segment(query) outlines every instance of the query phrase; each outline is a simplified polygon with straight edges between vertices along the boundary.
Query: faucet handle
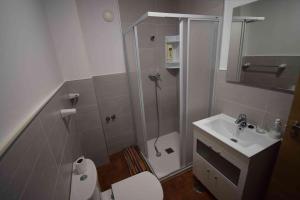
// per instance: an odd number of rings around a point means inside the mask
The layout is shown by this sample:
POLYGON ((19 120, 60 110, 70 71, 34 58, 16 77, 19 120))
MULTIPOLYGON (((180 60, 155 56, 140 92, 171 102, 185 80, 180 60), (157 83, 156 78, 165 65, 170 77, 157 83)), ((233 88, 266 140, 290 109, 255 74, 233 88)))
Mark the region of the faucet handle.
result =
POLYGON ((241 121, 245 121, 246 122, 247 121, 247 117, 246 114, 242 114, 244 113, 240 114, 239 115, 235 122, 237 124, 241 122, 241 121))
POLYGON ((242 114, 244 113, 240 114, 239 113, 238 119, 247 119, 247 118, 246 114, 242 114))
POLYGON ((158 80, 161 80, 161 76, 160 73, 157 72, 156 76, 158 80))
POLYGON ((243 113, 239 115, 243 118, 248 118, 245 116, 247 115, 243 113))

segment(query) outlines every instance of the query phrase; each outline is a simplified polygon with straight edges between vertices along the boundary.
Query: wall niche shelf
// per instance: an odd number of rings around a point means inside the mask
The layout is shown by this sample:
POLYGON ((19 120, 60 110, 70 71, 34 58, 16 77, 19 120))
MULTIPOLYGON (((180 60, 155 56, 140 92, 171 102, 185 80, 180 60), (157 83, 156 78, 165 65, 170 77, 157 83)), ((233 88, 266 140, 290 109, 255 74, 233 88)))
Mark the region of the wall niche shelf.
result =
POLYGON ((179 57, 179 46, 180 42, 179 35, 176 35, 172 36, 165 36, 165 67, 169 69, 179 69, 180 64, 179 57))

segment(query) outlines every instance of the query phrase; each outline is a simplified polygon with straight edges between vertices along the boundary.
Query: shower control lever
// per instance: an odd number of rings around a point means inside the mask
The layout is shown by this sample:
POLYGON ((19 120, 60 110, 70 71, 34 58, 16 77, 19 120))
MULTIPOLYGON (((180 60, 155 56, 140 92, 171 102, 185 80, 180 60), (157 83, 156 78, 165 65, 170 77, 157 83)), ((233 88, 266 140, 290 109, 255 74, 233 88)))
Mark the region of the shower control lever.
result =
POLYGON ((106 117, 106 121, 108 124, 111 118, 108 116, 106 117))

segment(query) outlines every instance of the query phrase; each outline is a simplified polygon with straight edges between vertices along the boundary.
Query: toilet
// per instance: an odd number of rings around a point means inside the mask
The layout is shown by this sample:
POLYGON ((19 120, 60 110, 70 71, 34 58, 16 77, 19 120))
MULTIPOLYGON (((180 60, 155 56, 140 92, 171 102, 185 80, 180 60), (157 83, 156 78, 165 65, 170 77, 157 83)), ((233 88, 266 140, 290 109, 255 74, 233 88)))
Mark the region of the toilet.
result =
MULTIPOLYGON (((159 181, 152 173, 148 172, 143 172, 128 178, 115 183, 110 187, 113 189, 101 192, 98 180, 96 167, 92 160, 86 158, 86 172, 82 174, 72 173, 72 179, 70 200, 163 200, 163 192, 162 187, 159 181)), ((73 170, 75 173, 75 167, 73 164, 73 170)))

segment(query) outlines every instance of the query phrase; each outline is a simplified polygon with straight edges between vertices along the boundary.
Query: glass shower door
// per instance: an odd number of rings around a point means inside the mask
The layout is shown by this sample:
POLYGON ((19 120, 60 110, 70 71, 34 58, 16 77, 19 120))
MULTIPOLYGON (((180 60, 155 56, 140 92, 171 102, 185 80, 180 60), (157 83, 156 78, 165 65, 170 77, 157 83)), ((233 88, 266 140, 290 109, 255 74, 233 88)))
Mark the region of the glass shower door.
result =
MULTIPOLYGON (((192 162, 193 148, 193 127, 192 122, 208 117, 211 113, 211 109, 213 90, 214 74, 217 48, 218 30, 219 24, 218 20, 210 19, 197 19, 181 18, 179 26, 180 64, 180 68, 178 69, 179 75, 179 130, 180 154, 179 158, 180 162, 180 168, 188 167, 192 162)), ((149 49, 147 45, 154 46, 155 40, 152 40, 152 35, 147 32, 141 32, 140 38, 138 37, 138 24, 127 31, 123 38, 125 53, 125 58, 131 96, 132 109, 136 131, 137 144, 145 157, 149 160, 147 145, 148 136, 147 133, 147 127, 144 101, 147 103, 150 99, 144 96, 148 91, 143 91, 143 83, 145 86, 145 79, 149 82, 148 75, 153 73, 146 74, 146 78, 143 75, 141 70, 145 68, 144 63, 140 63, 140 59, 145 62, 144 55, 148 56, 149 49)), ((164 47, 164 37, 160 36, 156 43, 162 42, 160 46, 164 47)), ((151 89, 153 89, 154 83, 150 82, 151 89)), ((165 153, 166 149, 162 148, 161 152, 165 153)), ((166 91, 163 86, 160 92, 166 91)), ((160 136, 158 145, 162 141, 160 136)), ((160 22, 159 26, 166 25, 160 22)), ((151 23, 159 21, 155 20, 151 23)), ((157 57, 152 58, 157 60, 157 57)), ((140 26, 139 30, 142 30, 140 26)), ((165 105, 161 103, 161 106, 165 105)))
POLYGON ((203 119, 209 116, 211 112, 211 108, 213 91, 214 76, 218 34, 218 29, 219 21, 196 19, 189 19, 182 22, 181 28, 183 28, 182 32, 182 57, 186 56, 186 60, 183 57, 181 82, 182 90, 181 95, 183 95, 181 105, 181 113, 182 141, 182 167, 187 166, 192 163, 193 147, 193 122, 203 119))
POLYGON ((145 142, 146 140, 146 129, 143 98, 143 94, 141 82, 141 76, 139 56, 138 40, 137 35, 137 30, 136 26, 132 28, 127 32, 123 35, 123 39, 126 65, 131 96, 132 112, 133 112, 135 128, 136 134, 137 144, 143 154, 147 157, 147 150, 145 142))

